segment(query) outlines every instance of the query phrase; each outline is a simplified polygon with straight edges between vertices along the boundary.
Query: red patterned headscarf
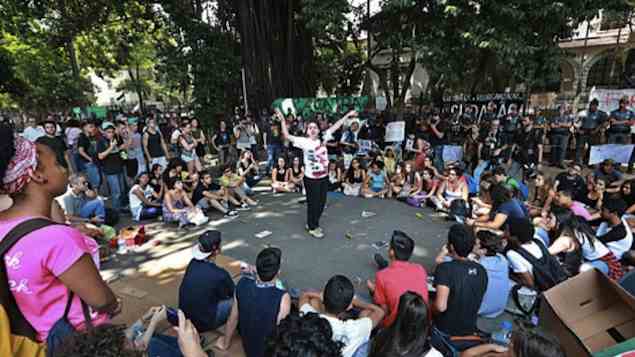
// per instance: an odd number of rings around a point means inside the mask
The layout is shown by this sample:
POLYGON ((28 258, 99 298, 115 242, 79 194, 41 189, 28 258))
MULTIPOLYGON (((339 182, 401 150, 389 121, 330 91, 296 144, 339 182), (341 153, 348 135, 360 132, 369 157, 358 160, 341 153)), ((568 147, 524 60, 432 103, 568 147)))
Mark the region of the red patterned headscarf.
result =
POLYGON ((5 194, 12 194, 21 192, 31 179, 31 175, 37 166, 37 158, 36 145, 32 142, 16 134, 14 141, 15 145, 15 154, 9 163, 7 170, 0 186, 0 193, 5 194))

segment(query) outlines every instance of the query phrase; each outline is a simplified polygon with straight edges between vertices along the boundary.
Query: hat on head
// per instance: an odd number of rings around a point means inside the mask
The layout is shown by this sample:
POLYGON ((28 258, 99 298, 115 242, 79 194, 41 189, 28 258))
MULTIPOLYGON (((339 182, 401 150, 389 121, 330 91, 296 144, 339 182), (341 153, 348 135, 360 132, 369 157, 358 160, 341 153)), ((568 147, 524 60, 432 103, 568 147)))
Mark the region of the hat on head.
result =
POLYGON ((592 105, 599 105, 599 102, 597 98, 593 98, 590 103, 592 105))
POLYGON ((197 245, 193 247, 193 258, 199 260, 206 260, 209 256, 220 248, 221 240, 221 232, 216 230, 208 230, 202 234, 199 238, 197 245))
POLYGON ((106 121, 104 121, 101 126, 102 130, 106 130, 110 128, 115 128, 115 126, 112 122, 106 121))

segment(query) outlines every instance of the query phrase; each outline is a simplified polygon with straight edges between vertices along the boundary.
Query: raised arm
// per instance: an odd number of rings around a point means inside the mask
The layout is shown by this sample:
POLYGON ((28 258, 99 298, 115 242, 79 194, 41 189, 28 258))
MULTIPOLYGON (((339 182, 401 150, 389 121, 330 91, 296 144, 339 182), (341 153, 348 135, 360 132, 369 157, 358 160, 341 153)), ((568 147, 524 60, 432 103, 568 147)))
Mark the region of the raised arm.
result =
POLYGON ((358 113, 355 110, 351 110, 345 115, 337 121, 328 129, 327 128, 327 132, 332 134, 333 133, 339 129, 345 122, 349 118, 353 116, 357 116, 358 113))
POLYGON ((284 117, 281 112, 277 109, 276 109, 275 113, 276 117, 280 120, 282 134, 284 138, 292 142, 296 140, 297 138, 296 136, 290 135, 288 129, 285 118, 284 117))

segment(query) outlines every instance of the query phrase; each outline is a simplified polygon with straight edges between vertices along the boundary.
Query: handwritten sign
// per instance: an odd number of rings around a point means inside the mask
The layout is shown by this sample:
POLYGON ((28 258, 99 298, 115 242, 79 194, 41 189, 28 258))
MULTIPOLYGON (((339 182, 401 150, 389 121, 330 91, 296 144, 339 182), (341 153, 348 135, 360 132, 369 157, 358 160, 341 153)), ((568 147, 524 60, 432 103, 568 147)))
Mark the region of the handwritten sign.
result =
POLYGON ((609 144, 601 145, 591 146, 591 149, 589 161, 589 165, 600 163, 606 159, 611 159, 616 162, 625 164, 629 163, 632 152, 635 145, 609 144))
POLYGON ((391 122, 386 125, 386 129, 385 140, 387 142, 400 142, 404 140, 405 136, 405 121, 399 121, 397 122, 391 122))
POLYGON ((443 151, 442 155, 443 159, 444 162, 459 161, 461 161, 463 156, 463 149, 461 146, 451 145, 444 145, 443 147, 443 151))
POLYGON ((373 144, 373 140, 363 140, 362 139, 358 140, 358 142, 359 147, 358 152, 357 154, 363 156, 367 155, 372 149, 373 144))

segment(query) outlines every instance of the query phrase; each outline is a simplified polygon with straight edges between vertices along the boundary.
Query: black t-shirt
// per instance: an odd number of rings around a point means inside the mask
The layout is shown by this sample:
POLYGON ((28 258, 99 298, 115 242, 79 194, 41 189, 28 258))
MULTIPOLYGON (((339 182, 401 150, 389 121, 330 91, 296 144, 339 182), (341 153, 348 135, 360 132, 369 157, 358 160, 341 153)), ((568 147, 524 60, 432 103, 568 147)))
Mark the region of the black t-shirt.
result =
POLYGON ((503 144, 502 135, 502 131, 498 130, 495 132, 488 130, 489 131, 482 132, 479 140, 482 144, 481 153, 481 160, 490 160, 495 158, 494 153, 497 149, 502 148, 503 144))
POLYGON ((450 289, 448 298, 446 311, 435 316, 435 324, 441 331, 452 336, 465 336, 474 334, 477 330, 477 322, 478 312, 486 290, 488 282, 487 271, 479 264, 468 260, 462 261, 457 260, 449 262, 445 262, 441 264, 436 268, 435 277, 435 286, 443 285, 450 289))
POLYGON ((562 172, 556 176, 556 180, 558 183, 558 191, 573 191, 573 200, 580 201, 583 197, 586 190, 586 185, 583 178, 579 176, 575 176, 574 178, 569 177, 567 172, 562 172))
POLYGON ((437 131, 444 135, 442 136, 444 137, 440 138, 434 133, 432 129, 429 129, 428 132, 430 145, 433 147, 446 144, 446 137, 448 129, 448 125, 445 121, 441 120, 440 120, 438 124, 436 126, 437 131))
MULTIPOLYGON (((113 175, 123 173, 123 165, 124 163, 118 148, 114 148, 107 157, 102 160, 101 159, 102 169, 105 175, 113 175)), ((110 143, 107 139, 103 138, 97 144, 97 152, 101 153, 105 151, 110 147, 110 143)))
POLYGON ((529 159, 538 155, 538 145, 543 143, 543 134, 541 129, 533 128, 527 131, 523 129, 517 132, 515 136, 514 141, 518 146, 517 151, 517 157, 521 160, 518 160, 522 163, 528 163, 529 159))
MULTIPOLYGON (((93 159, 93 162, 97 162, 97 145, 98 141, 96 137, 89 137, 82 133, 78 139, 78 146, 84 149, 85 153, 93 159)), ((81 161, 85 163, 88 162, 84 157, 80 155, 81 161)))
POLYGON ((52 137, 46 135, 37 139, 36 143, 37 142, 45 145, 52 149, 56 155, 56 158, 59 164, 66 168, 68 168, 67 162, 65 157, 65 153, 68 149, 67 146, 62 138, 56 136, 52 137))
POLYGON ((213 182, 211 185, 208 186, 203 182, 201 180, 194 190, 192 196, 192 203, 195 205, 202 199, 204 198, 204 192, 211 192, 220 190, 221 187, 217 184, 213 182))

